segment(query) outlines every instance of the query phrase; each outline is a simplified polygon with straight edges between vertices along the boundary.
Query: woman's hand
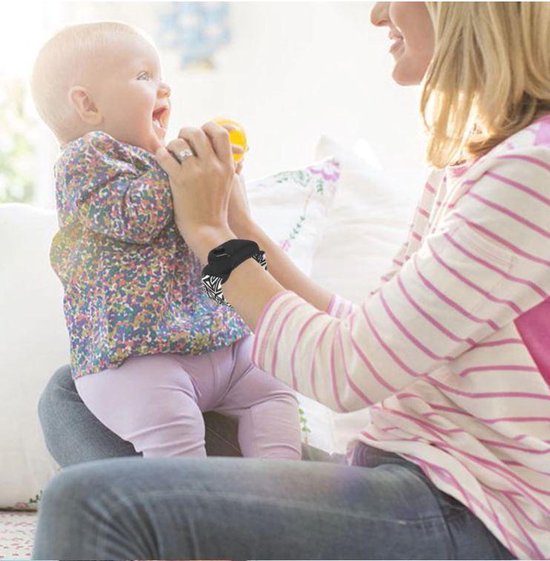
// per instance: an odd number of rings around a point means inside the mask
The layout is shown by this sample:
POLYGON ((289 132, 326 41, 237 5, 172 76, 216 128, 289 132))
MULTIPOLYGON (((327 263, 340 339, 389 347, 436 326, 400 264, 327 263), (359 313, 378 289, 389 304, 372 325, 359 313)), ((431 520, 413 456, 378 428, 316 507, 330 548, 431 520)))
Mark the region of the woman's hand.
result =
POLYGON ((235 175, 235 169, 231 153, 228 130, 210 121, 200 129, 194 128, 184 128, 180 130, 179 137, 156 151, 156 160, 169 176, 173 199, 176 224, 181 234, 193 251, 204 261, 204 252, 234 236, 229 228, 228 219, 228 208, 231 190, 235 175), (170 152, 177 155, 186 150, 191 150, 195 155, 185 158, 180 164, 170 152))

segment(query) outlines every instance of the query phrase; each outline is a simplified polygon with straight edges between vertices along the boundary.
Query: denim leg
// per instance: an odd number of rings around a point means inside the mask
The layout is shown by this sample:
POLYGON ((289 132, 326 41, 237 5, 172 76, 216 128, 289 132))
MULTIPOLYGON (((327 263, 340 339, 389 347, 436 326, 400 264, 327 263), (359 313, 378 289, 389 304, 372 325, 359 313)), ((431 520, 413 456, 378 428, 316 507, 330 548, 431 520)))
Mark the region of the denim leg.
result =
POLYGON ((92 462, 68 468, 55 477, 45 491, 40 511, 33 558, 43 559, 408 559, 511 558, 475 516, 456 502, 444 500, 416 467, 406 462, 386 463, 370 467, 341 465, 321 462, 225 458, 173 458, 151 459, 124 458, 92 462))
POLYGON ((46 445, 50 453, 57 463, 63 467, 84 462, 100 459, 138 455, 131 443, 123 440, 103 425, 88 409, 82 401, 76 390, 69 367, 65 366, 56 371, 42 392, 38 405, 38 414, 46 445))

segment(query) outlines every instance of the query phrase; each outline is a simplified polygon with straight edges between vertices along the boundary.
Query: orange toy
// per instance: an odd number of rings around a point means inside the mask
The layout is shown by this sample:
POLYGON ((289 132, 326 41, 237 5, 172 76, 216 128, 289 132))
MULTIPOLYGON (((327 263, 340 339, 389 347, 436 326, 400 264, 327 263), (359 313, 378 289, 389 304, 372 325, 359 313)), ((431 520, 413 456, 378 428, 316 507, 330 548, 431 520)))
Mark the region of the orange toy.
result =
MULTIPOLYGON (((237 145, 243 148, 246 153, 248 147, 246 134, 242 126, 237 122, 233 120, 224 118, 216 118, 212 121, 222 126, 229 127, 229 135, 231 144, 237 145)), ((235 162, 241 161, 244 155, 240 153, 233 153, 233 158, 235 162)))

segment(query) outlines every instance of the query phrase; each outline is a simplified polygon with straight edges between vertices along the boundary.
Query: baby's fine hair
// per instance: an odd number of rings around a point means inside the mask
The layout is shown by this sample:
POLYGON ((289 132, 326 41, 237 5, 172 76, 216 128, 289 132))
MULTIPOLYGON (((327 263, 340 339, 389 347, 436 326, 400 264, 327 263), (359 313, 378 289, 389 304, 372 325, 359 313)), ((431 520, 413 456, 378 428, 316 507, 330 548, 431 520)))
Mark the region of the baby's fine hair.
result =
POLYGON ((78 130, 81 126, 76 113, 70 104, 68 94, 71 87, 77 84, 91 64, 101 64, 100 56, 102 49, 109 45, 114 36, 123 34, 136 36, 149 41, 148 37, 138 29, 125 23, 110 21, 96 22, 70 25, 59 30, 41 48, 34 64, 31 79, 31 89, 34 102, 40 116, 61 142, 66 142, 80 135, 78 130))

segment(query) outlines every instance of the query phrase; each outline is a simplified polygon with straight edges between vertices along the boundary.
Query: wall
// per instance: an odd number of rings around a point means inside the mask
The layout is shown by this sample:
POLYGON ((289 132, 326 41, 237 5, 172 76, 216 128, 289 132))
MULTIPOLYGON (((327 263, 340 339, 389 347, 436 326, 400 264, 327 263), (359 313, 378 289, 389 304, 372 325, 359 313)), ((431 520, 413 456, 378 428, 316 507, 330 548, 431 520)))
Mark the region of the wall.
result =
MULTIPOLYGON (((391 79, 392 60, 386 29, 373 28, 369 19, 372 2, 239 2, 231 4, 232 42, 218 54, 216 71, 180 71, 175 53, 162 52, 165 74, 173 89, 173 111, 171 133, 176 134, 182 124, 198 125, 216 115, 229 116, 242 122, 248 132, 251 149, 246 166, 246 175, 252 178, 303 164, 312 160, 316 142, 322 133, 345 141, 364 138, 372 145, 383 166, 401 180, 404 195, 419 192, 418 178, 424 173, 423 157, 424 141, 417 112, 419 88, 400 88, 391 79)), ((102 3, 74 3, 71 13, 72 22, 94 19, 120 19, 142 27, 152 35, 157 31, 156 16, 165 3, 106 2, 102 3)))
POLYGON ((219 58, 220 72, 211 75, 181 74, 175 84, 183 103, 174 116, 199 122, 214 114, 228 114, 242 120, 249 132, 254 151, 249 154, 251 169, 272 171, 309 160, 318 137, 323 133, 345 139, 363 137, 371 142, 383 164, 389 167, 416 167, 424 149, 415 139, 418 135, 417 90, 396 86, 390 78, 392 63, 386 31, 372 27, 369 21, 371 3, 236 3, 232 11, 234 43, 223 51, 219 58))

